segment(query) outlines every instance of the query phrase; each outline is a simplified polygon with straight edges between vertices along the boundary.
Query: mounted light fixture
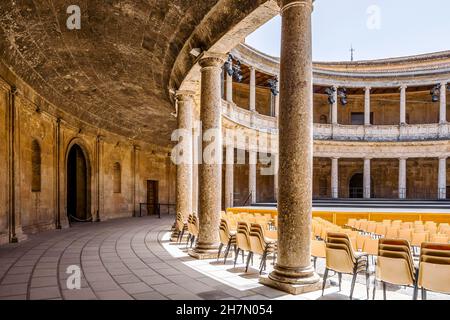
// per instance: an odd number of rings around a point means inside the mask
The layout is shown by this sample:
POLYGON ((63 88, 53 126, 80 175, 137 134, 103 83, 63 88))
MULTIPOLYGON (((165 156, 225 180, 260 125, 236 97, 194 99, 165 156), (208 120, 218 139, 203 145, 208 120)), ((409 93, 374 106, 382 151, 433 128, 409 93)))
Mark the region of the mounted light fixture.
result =
POLYGON ((333 105, 336 101, 335 102, 335 97, 334 95, 336 91, 336 88, 334 87, 330 87, 325 89, 325 93, 326 93, 328 97, 328 101, 330 105, 333 105))
POLYGON ((440 98, 440 85, 436 85, 431 89, 430 93, 432 97, 432 102, 439 102, 440 98))
POLYGON ((271 91, 273 96, 277 96, 279 94, 279 90, 277 89, 278 79, 276 76, 275 78, 271 79, 270 78, 267 82, 271 91))
POLYGON ((230 53, 227 60, 224 65, 224 70, 229 76, 234 78, 238 83, 242 82, 243 78, 241 71, 241 63, 238 59, 233 65, 233 57, 230 53))
POLYGON ((338 90, 338 96, 340 99, 341 104, 344 106, 346 106, 348 103, 347 96, 347 92, 345 88, 342 88, 338 90))

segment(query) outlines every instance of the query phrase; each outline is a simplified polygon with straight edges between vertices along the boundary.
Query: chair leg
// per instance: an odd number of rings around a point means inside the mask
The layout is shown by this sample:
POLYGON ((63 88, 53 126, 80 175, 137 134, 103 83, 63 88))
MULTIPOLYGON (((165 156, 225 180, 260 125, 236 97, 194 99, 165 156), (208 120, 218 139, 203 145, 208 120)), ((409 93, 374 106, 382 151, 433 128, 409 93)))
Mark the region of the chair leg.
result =
POLYGON ((350 300, 352 300, 354 289, 356 281, 357 273, 355 269, 354 272, 351 285, 350 298, 350 300))
POLYGON ((422 300, 427 300, 427 294, 426 289, 422 288, 421 289, 421 294, 422 300))
POLYGON ((375 300, 376 291, 377 283, 376 277, 374 277, 374 281, 373 296, 373 300, 375 300))
POLYGON ((367 300, 371 299, 369 298, 370 282, 369 267, 369 259, 367 259, 366 271, 365 275, 366 279, 366 286, 367 296, 367 300))
POLYGON ((246 262, 245 261, 244 256, 244 252, 242 249, 242 263, 246 262))
POLYGON ((263 268, 265 269, 266 261, 267 257, 267 253, 266 250, 263 254, 262 258, 261 256, 260 270, 260 274, 262 274, 263 268))
POLYGON ((386 284, 383 280, 382 282, 383 288, 383 299, 386 300, 386 284))
POLYGON ((325 285, 326 287, 326 282, 328 274, 328 270, 329 272, 328 268, 325 268, 324 276, 323 279, 322 292, 322 296, 324 295, 325 285))
POLYGON ((339 293, 341 291, 342 277, 342 273, 338 273, 339 285, 339 293))
POLYGON ((184 231, 185 231, 183 227, 183 231, 182 229, 179 239, 178 243, 179 241, 180 243, 184 235, 184 231))
POLYGON ((418 287, 417 280, 414 286, 413 296, 413 300, 417 300, 418 296, 418 287))
POLYGON ((219 262, 220 255, 223 247, 223 243, 220 243, 218 250, 217 262, 218 260, 219 262))
POLYGON ((225 265, 226 263, 226 262, 231 246, 231 242, 228 242, 228 244, 225 251, 224 262, 225 265))
POLYGON ((239 254, 240 248, 237 248, 237 249, 234 262, 234 267, 236 267, 236 263, 239 256, 239 254))
POLYGON ((314 270, 315 269, 316 271, 316 267, 317 257, 313 257, 314 270))
POLYGON ((253 253, 251 252, 248 253, 246 268, 245 270, 246 274, 248 271, 250 260, 252 257, 253 253))
POLYGON ((188 235, 186 243, 186 250, 188 248, 190 240, 192 236, 193 235, 189 234, 188 235))

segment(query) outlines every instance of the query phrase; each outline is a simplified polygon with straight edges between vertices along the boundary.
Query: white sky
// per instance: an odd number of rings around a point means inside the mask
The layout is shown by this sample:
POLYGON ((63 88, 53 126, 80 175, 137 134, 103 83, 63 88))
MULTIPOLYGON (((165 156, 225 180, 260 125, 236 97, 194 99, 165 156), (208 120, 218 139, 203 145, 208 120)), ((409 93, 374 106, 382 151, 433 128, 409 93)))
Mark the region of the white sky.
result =
MULTIPOLYGON (((313 20, 313 61, 345 61, 350 60, 350 48, 352 44, 355 51, 355 60, 362 60, 404 56, 441 51, 450 49, 450 0, 316 0, 314 5, 313 20)), ((247 38, 246 42, 257 49, 273 56, 279 56, 280 48, 280 39, 281 19, 278 15, 247 38)))

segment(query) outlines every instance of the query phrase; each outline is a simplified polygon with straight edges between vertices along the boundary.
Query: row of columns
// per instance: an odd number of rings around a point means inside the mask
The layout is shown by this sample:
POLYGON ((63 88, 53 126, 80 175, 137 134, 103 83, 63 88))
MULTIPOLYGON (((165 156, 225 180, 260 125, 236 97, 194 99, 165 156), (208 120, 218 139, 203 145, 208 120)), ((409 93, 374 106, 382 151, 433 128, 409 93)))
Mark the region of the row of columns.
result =
MULTIPOLYGON (((438 199, 446 199, 447 173, 446 163, 447 161, 447 157, 439 157, 438 182, 438 199)), ((371 198, 371 158, 364 158, 363 177, 363 196, 366 200, 371 198)), ((406 199, 406 167, 407 158, 400 158, 399 161, 398 194, 400 199, 406 199)), ((339 158, 331 158, 331 196, 336 199, 339 198, 338 171, 338 162, 339 158)))
MULTIPOLYGON (((447 86, 447 82, 443 82, 439 84, 440 88, 440 97, 439 120, 440 123, 447 123, 446 113, 447 101, 446 94, 447 86)), ((365 93, 364 98, 364 125, 371 125, 370 119, 371 105, 371 87, 365 87, 364 90, 365 93)), ((400 85, 400 124, 406 124, 406 95, 407 85, 400 85)), ((334 102, 331 106, 331 120, 332 124, 338 124, 338 87, 333 87, 334 102)))
MULTIPOLYGON (((312 37, 311 26, 312 0, 280 0, 282 23, 282 33, 280 67, 280 104, 284 107, 280 109, 279 124, 279 156, 278 257, 274 270, 269 276, 259 279, 263 283, 293 293, 300 293, 319 289, 321 285, 319 277, 311 265, 310 246, 311 242, 312 198, 313 133, 312 104, 313 97, 312 72, 312 37)), ((202 259, 216 256, 219 239, 219 226, 221 206, 221 172, 222 138, 216 135, 215 139, 202 139, 202 150, 220 150, 220 157, 208 162, 202 161, 199 167, 199 208, 198 212, 199 226, 198 240, 194 249, 188 252, 191 256, 202 259)), ((201 109, 200 116, 203 134, 211 129, 221 132, 221 69, 226 57, 210 54, 201 58, 199 62, 201 69, 201 109)), ((192 192, 181 191, 191 183, 192 166, 179 166, 177 174, 177 210, 185 216, 191 210, 188 197, 192 197, 192 192)), ((189 113, 184 102, 179 105, 179 126, 190 126, 184 117, 189 113)), ((251 166, 249 183, 252 190, 256 180, 256 166, 251 166)), ((231 180, 232 172, 230 167, 225 177, 231 180)), ((250 152, 251 162, 255 162, 256 153, 250 152)), ((250 110, 254 109, 255 98, 251 98, 250 110)), ((255 80, 253 74, 251 82, 254 89, 255 80)), ((227 188, 228 197, 232 192, 227 188)), ((231 150, 226 155, 231 158, 231 150)), ((255 90, 251 89, 253 97, 255 90)))

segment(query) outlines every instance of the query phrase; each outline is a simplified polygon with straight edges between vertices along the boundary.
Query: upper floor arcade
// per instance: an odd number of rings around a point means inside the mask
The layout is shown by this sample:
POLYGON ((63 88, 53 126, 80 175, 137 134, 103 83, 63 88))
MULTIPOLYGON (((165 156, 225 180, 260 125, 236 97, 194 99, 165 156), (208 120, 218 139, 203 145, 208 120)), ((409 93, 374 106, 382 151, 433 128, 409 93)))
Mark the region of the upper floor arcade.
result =
MULTIPOLYGON (((437 140, 450 138, 450 132, 448 124, 450 109, 448 101, 450 77, 450 52, 384 60, 340 63, 315 63, 313 70, 314 83, 313 88, 313 115, 315 139, 324 140, 357 140, 380 141, 437 140)), ((225 64, 222 79, 222 96, 225 102, 224 115, 244 125, 264 130, 276 131, 280 107, 278 91, 279 61, 243 44, 230 51, 230 58, 225 64)))

